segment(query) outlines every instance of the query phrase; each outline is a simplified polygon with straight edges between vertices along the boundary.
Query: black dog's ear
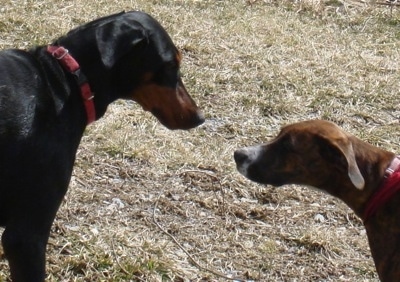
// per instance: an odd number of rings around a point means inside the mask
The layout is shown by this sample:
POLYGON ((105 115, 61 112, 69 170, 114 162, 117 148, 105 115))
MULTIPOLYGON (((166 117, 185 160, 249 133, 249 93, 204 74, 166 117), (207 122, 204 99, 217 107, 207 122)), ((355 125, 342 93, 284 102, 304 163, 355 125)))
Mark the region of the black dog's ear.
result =
POLYGON ((129 52, 147 42, 147 36, 144 27, 139 23, 135 21, 123 20, 106 23, 96 30, 96 38, 99 52, 100 52, 102 63, 108 68, 112 68, 116 62, 129 52))

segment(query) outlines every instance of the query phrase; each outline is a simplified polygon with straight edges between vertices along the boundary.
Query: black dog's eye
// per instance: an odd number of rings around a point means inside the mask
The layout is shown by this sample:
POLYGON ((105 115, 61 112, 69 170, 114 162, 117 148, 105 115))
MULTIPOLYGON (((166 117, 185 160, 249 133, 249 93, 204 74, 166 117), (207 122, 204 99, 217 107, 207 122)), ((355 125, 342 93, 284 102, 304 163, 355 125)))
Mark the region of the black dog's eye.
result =
POLYGON ((174 62, 173 62, 165 64, 156 74, 155 77, 155 82, 161 85, 169 87, 175 87, 178 81, 178 79, 180 75, 178 65, 174 62))
POLYGON ((178 70, 179 67, 178 66, 176 63, 177 62, 172 61, 167 63, 166 63, 163 68, 165 70, 163 71, 169 72, 173 72, 177 70, 178 70))

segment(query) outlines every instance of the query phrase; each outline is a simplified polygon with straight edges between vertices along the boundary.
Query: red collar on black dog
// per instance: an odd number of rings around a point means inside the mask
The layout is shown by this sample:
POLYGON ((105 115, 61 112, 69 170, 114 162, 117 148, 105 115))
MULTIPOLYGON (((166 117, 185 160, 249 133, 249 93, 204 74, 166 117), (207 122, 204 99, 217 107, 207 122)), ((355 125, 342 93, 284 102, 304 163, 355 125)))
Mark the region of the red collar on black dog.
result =
POLYGON ((364 223, 368 221, 368 219, 374 215, 376 211, 388 201, 395 193, 400 191, 400 156, 396 156, 391 163, 389 167, 385 170, 384 179, 382 185, 378 189, 378 191, 372 196, 367 204, 366 208, 365 208, 363 217, 364 223))
POLYGON ((96 119, 96 115, 94 103, 93 99, 94 97, 88 82, 86 78, 80 70, 80 67, 77 61, 69 54, 68 50, 61 46, 55 46, 49 45, 46 50, 55 58, 59 61, 63 68, 75 76, 78 83, 81 91, 81 95, 83 100, 87 115, 87 124, 93 123, 96 119))

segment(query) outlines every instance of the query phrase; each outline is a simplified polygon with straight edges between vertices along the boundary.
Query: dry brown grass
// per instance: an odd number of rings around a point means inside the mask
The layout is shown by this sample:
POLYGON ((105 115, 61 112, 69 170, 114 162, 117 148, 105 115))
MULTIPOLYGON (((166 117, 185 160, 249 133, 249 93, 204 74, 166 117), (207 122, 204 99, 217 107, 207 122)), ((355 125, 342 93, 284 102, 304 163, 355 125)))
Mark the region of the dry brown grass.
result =
MULTIPOLYGON (((10 1, 0 0, 0 47, 5 48, 23 48, 36 44, 45 44, 77 25, 100 16, 123 10, 140 9, 152 14, 165 26, 184 55, 183 75, 188 89, 207 115, 207 123, 189 132, 172 132, 165 129, 152 117, 133 103, 120 101, 111 106, 105 118, 88 127, 77 156, 76 166, 69 191, 55 221, 48 248, 48 281, 227 281, 214 273, 245 280, 268 281, 377 281, 376 275, 362 223, 344 204, 329 196, 301 187, 292 186, 276 189, 251 183, 237 173, 232 158, 233 150, 238 147, 266 141, 277 132, 282 125, 305 119, 320 118, 331 120, 370 143, 394 151, 399 147, 399 69, 400 51, 399 10, 358 1, 273 1, 129 0, 113 1, 44 0, 10 1), (183 249, 166 232, 173 236, 183 249)), ((6 280, 8 268, 4 257, 0 262, 0 280, 6 280)))

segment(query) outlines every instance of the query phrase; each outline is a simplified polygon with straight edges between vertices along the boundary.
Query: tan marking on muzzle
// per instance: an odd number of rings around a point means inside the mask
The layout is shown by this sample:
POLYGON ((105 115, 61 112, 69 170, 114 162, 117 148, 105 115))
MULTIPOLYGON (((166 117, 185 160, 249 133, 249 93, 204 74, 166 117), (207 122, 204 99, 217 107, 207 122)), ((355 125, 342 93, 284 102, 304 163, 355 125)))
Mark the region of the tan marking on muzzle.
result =
POLYGON ((165 87, 154 84, 147 84, 141 87, 132 93, 132 99, 141 105, 145 111, 149 111, 165 126, 170 129, 188 129, 196 127, 204 122, 204 116, 193 100, 189 95, 181 82, 179 82, 176 88, 165 87))

